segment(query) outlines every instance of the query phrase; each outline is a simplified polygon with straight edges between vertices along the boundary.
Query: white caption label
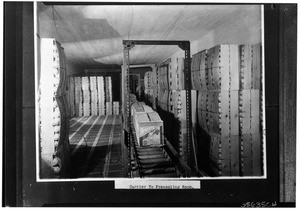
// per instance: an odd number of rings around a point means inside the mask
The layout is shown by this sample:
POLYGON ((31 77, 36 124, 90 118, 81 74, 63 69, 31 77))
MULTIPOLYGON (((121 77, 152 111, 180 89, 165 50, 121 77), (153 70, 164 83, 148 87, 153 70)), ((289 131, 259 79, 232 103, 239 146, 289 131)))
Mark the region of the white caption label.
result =
POLYGON ((200 181, 184 181, 180 180, 176 181, 160 181, 156 180, 152 181, 146 180, 116 180, 115 183, 115 189, 200 189, 200 181))

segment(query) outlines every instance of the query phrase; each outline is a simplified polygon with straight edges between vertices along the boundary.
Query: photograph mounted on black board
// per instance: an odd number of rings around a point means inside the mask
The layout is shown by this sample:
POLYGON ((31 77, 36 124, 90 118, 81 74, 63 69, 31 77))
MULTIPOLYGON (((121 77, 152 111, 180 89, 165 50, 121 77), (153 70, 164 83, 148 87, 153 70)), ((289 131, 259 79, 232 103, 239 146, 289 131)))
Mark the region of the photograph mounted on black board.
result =
POLYGON ((296 11, 291 7, 281 5, 207 4, 86 4, 45 2, 5 3, 5 55, 14 55, 5 57, 5 112, 11 119, 5 118, 5 138, 9 134, 12 141, 4 140, 4 194, 5 206, 229 206, 247 207, 261 206, 284 206, 283 202, 294 202, 295 186, 293 182, 294 168, 286 163, 294 162, 294 149, 290 138, 295 130, 286 120, 294 110, 286 102, 294 102, 293 63, 284 62, 287 54, 290 61, 293 57, 283 38, 293 42, 291 33, 293 18, 287 11, 296 11), (16 98, 12 99, 8 90, 16 89, 16 98))
POLYGON ((38 156, 37 179, 41 181, 49 179, 70 179, 137 178, 209 178, 213 177, 266 178, 264 105, 262 41, 262 5, 256 5, 56 5, 37 2, 36 21, 37 64, 36 68, 37 82, 36 91, 38 111, 36 118, 38 134, 37 140, 38 156), (171 45, 173 40, 188 40, 190 60, 184 56, 181 45, 171 45), (158 41, 154 44, 133 45, 127 55, 125 41, 132 40, 158 41), (121 88, 113 88, 121 82, 121 88), (132 122, 126 127, 128 118, 132 122), (130 74, 131 70, 135 70, 136 74, 130 74))

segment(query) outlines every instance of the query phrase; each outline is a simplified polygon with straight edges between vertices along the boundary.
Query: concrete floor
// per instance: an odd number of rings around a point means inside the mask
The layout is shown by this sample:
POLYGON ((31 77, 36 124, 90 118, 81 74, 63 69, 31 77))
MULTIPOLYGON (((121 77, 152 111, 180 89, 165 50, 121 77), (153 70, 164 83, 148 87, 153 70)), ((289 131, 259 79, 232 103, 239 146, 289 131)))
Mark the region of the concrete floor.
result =
POLYGON ((71 150, 71 160, 72 178, 85 178, 89 177, 96 178, 110 178, 125 177, 124 170, 124 162, 122 158, 121 128, 121 119, 119 115, 110 115, 106 116, 102 115, 103 116, 92 116, 76 117, 70 120, 70 131, 69 135, 71 150))

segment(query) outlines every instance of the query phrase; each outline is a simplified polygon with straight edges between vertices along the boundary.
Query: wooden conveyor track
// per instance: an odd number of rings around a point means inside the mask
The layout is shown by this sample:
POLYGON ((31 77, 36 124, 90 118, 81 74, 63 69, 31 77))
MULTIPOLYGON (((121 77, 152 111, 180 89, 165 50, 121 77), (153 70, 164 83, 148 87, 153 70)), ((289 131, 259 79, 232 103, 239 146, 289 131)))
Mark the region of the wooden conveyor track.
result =
POLYGON ((134 127, 132 126, 132 133, 133 140, 132 138, 134 148, 133 152, 135 160, 134 164, 138 165, 133 169, 138 170, 138 172, 140 177, 143 178, 159 177, 164 178, 173 178, 180 177, 180 175, 176 167, 168 154, 165 149, 165 145, 152 146, 142 147, 138 146, 138 144, 136 138, 134 127))

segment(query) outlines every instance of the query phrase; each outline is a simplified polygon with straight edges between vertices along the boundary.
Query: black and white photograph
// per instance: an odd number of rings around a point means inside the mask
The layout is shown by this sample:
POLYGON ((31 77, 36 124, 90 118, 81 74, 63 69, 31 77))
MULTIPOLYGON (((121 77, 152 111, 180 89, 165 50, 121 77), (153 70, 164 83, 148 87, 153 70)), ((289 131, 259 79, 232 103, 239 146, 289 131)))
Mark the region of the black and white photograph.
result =
POLYGON ((296 158, 296 76, 297 4, 280 4, 173 2, 117 2, 36 1, 32 2, 3 2, 4 18, 3 48, 4 54, 4 92, 3 169, 3 206, 45 206, 74 207, 81 206, 154 207, 176 206, 183 207, 256 207, 295 206, 296 158))
POLYGON ((116 177, 143 178, 161 177, 166 178, 207 177, 241 177, 264 176, 264 134, 262 46, 262 23, 261 19, 262 5, 105 5, 100 6, 90 5, 49 5, 37 2, 37 49, 38 54, 37 81, 39 141, 39 178, 112 178, 116 177), (136 40, 137 44, 131 44, 130 40, 136 40), (180 49, 187 44, 188 48, 180 49))

